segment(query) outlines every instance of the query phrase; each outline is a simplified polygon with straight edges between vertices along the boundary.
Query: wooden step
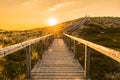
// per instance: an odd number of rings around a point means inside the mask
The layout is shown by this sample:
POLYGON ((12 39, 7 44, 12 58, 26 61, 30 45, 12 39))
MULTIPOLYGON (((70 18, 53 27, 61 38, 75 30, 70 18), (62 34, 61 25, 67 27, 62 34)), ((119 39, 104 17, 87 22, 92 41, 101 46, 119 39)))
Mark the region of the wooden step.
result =
POLYGON ((45 73, 53 73, 51 72, 58 73, 84 73, 84 71, 82 70, 77 70, 79 69, 74 70, 76 69, 68 70, 56 70, 52 71, 54 70, 50 70, 40 69, 42 70, 39 69, 37 70, 33 70, 32 73, 38 73, 36 72, 45 73))
POLYGON ((37 63, 32 70, 31 73, 32 80, 84 80, 84 71, 82 67, 76 59, 74 59, 74 54, 68 50, 64 43, 62 39, 55 39, 51 46, 49 47, 48 52, 47 50, 43 56, 43 59, 38 61, 37 63))
POLYGON ((58 75, 57 76, 51 75, 47 76, 49 75, 45 76, 41 75, 34 75, 33 77, 32 75, 32 80, 41 79, 39 80, 46 79, 52 79, 50 80, 57 79, 55 80, 62 79, 60 80, 66 79, 79 80, 84 79, 83 75, 80 76, 76 75, 60 75, 62 76, 58 75))

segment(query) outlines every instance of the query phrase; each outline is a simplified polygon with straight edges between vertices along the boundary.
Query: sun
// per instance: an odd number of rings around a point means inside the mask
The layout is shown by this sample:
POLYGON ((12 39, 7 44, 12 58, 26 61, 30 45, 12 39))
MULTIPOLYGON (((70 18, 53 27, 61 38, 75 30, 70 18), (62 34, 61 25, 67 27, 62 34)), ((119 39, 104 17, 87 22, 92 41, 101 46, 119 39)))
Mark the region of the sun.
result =
POLYGON ((57 24, 57 20, 54 18, 49 18, 47 22, 47 23, 49 26, 53 26, 57 24))

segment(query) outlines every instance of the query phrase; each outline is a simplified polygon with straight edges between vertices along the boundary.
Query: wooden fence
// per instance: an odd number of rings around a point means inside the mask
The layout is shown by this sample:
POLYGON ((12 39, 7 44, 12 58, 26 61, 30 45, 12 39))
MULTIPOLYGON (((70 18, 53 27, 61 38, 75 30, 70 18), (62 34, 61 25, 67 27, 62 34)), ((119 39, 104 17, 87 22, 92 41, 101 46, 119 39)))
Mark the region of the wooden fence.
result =
POLYGON ((71 40, 74 40, 74 47, 73 51, 75 54, 75 59, 76 57, 76 46, 77 42, 81 43, 85 45, 85 69, 84 67, 85 71, 85 75, 86 79, 89 79, 89 72, 90 58, 90 48, 91 48, 101 53, 102 54, 103 54, 119 62, 120 62, 120 52, 106 47, 93 43, 89 41, 87 41, 83 39, 72 36, 67 34, 63 33, 63 37, 65 41, 69 48, 70 50, 71 44, 71 40))
POLYGON ((44 36, 30 40, 23 42, 13 45, 3 48, 0 49, 0 58, 5 57, 5 56, 13 53, 20 50, 25 48, 26 50, 26 66, 27 64, 26 68, 27 66, 26 77, 27 80, 31 78, 31 51, 32 49, 31 48, 32 44, 36 44, 35 43, 39 44, 39 49, 38 47, 39 51, 40 52, 38 52, 40 56, 40 59, 42 59, 43 48, 43 44, 42 43, 44 39, 46 43, 46 49, 48 49, 48 46, 52 43, 53 39, 54 39, 53 34, 49 34, 49 35, 44 36))

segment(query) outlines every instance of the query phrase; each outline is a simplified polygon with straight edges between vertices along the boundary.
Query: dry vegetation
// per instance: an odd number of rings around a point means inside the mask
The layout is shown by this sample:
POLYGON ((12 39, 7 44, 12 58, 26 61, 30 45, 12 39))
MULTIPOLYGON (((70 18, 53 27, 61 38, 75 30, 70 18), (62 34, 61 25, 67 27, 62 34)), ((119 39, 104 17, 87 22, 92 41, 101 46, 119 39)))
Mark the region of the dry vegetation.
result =
MULTIPOLYGON (((101 45, 118 50, 119 52, 120 50, 120 18, 116 17, 91 17, 93 18, 88 18, 87 22, 77 30, 71 34, 73 35, 84 39, 101 45)), ((90 75, 91 79, 96 80, 120 80, 120 63, 117 62, 106 56, 91 49, 91 59, 90 63, 91 61, 90 68, 90 75)), ((81 62, 84 67, 84 46, 82 45, 78 45, 78 57, 80 62, 80 64, 81 62)))
MULTIPOLYGON (((5 57, 0 59, 0 80, 23 80, 25 79, 26 67, 26 56, 25 58, 26 54, 25 49, 18 51, 5 57)), ((1 48, 5 48, 4 47, 12 45, 18 43, 31 39, 32 39, 43 36, 47 34, 52 33, 56 34, 55 37, 59 37, 59 36, 61 32, 61 29, 63 32, 61 25, 59 28, 59 26, 57 27, 48 27, 37 29, 30 30, 24 31, 9 31, 1 30, 0 33, 0 42, 1 48)), ((32 57, 31 55, 32 63, 32 68, 38 60, 39 58, 37 44, 33 44, 35 45, 32 45, 32 57)), ((45 45, 45 41, 43 44, 45 45)))
MULTIPOLYGON (((118 50, 120 50, 120 18, 116 17, 95 17, 91 18, 88 18, 88 20, 85 24, 85 25, 81 27, 77 30, 70 35, 72 35, 88 40, 98 44, 112 48, 118 50)), ((50 33, 54 33, 56 38, 57 38, 61 37, 62 33, 73 24, 80 20, 81 19, 78 19, 74 20, 59 24, 54 27, 49 27, 31 30, 23 31, 8 31, 0 30, 0 47, 4 47, 21 42, 48 34, 50 33)), ((91 50, 91 59, 90 72, 90 76, 92 80, 119 80, 120 78, 120 64, 117 62, 105 56, 100 53, 96 52, 93 50, 91 50)), ((0 63, 0 80, 23 80, 25 77, 26 66, 25 61, 25 50, 22 50, 7 56, 3 58, 1 58, 0 63)), ((82 45, 78 45, 78 58, 81 64, 84 65, 84 46, 82 45)), ((32 56, 32 66, 34 66, 34 65, 39 58, 38 55, 36 46, 38 45, 34 44, 32 48, 33 49, 32 56)))

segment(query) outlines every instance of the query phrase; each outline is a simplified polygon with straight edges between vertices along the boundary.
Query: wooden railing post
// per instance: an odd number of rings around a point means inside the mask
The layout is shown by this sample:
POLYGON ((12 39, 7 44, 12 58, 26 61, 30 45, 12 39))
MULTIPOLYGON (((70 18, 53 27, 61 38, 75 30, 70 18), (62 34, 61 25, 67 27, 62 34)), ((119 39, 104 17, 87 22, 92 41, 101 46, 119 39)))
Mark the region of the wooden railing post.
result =
POLYGON ((43 49, 43 44, 41 39, 39 42, 39 53, 40 59, 42 59, 43 49))
POLYGON ((49 49, 49 47, 51 43, 50 44, 51 36, 49 36, 48 39, 48 45, 49 43, 48 47, 49 49))
POLYGON ((46 51, 48 48, 48 44, 49 46, 48 41, 48 36, 46 39, 46 51))
POLYGON ((68 46, 68 39, 69 38, 65 37, 66 46, 68 46))
POLYGON ((65 44, 67 44, 66 41, 66 36, 63 36, 63 38, 65 42, 65 44))
POLYGON ((73 49, 74 54, 74 58, 77 59, 77 41, 74 40, 74 51, 73 49))
POLYGON ((90 49, 86 44, 85 47, 85 64, 84 68, 85 66, 85 71, 84 75, 86 80, 90 79, 89 78, 89 73, 90 69, 89 71, 90 65, 90 49))
POLYGON ((54 36, 51 36, 51 44, 53 42, 54 38, 54 36))
POLYGON ((49 39, 49 47, 51 45, 52 41, 52 36, 50 36, 49 39))
POLYGON ((26 68, 27 66, 26 71, 27 69, 26 74, 26 80, 30 80, 31 78, 31 45, 30 45, 26 47, 26 68))
POLYGON ((66 37, 67 48, 69 45, 69 39, 70 38, 66 37))
POLYGON ((69 38, 69 50, 71 50, 71 38, 69 38))

